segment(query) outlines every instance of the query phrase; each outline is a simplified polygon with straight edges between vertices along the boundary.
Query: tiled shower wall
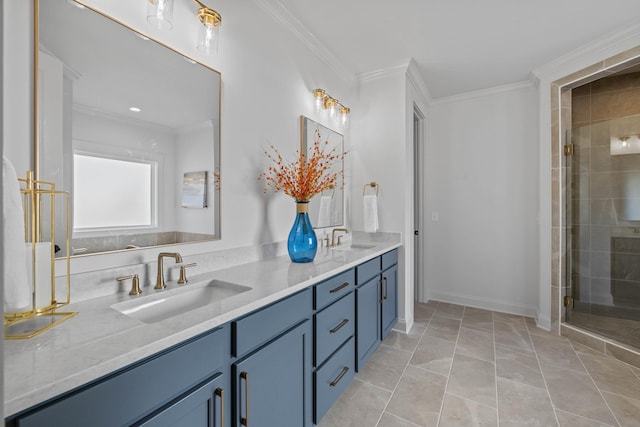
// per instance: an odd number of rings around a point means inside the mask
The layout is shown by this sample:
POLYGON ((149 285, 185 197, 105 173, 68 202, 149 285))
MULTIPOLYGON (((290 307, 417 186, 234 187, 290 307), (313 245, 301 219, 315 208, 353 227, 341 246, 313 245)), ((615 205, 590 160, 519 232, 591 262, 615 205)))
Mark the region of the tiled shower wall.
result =
POLYGON ((556 81, 551 84, 551 144, 552 162, 551 167, 552 181, 552 228, 551 233, 552 245, 551 276, 550 280, 551 292, 551 314, 552 330, 575 339, 597 350, 611 354, 636 366, 640 366, 640 355, 635 351, 619 346, 603 337, 596 336, 565 324, 566 314, 563 304, 563 297, 569 294, 566 267, 566 227, 564 201, 566 196, 565 169, 566 165, 563 150, 566 140, 567 132, 571 126, 571 89, 580 86, 634 65, 640 63, 640 46, 639 46, 592 65, 556 81))

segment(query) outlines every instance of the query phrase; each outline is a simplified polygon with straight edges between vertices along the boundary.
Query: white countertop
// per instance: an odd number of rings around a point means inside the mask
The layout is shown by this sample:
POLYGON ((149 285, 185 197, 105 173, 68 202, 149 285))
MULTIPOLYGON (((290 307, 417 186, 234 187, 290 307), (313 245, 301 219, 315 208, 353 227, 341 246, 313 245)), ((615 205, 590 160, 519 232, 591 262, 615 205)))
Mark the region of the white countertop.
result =
MULTIPOLYGON (((150 324, 143 323, 111 308, 113 304, 135 298, 126 294, 111 295, 71 304, 60 311, 77 311, 78 314, 36 337, 25 340, 4 340, 4 412, 7 417, 124 367, 144 358, 315 284, 368 260, 400 246, 400 234, 385 233, 381 236, 374 234, 358 243, 374 246, 367 249, 339 250, 320 248, 314 262, 302 264, 292 263, 287 255, 263 261, 248 263, 188 278, 192 283, 213 278, 251 287, 251 290, 206 306, 150 324)), ((178 286, 175 282, 167 282, 169 290, 178 286)))

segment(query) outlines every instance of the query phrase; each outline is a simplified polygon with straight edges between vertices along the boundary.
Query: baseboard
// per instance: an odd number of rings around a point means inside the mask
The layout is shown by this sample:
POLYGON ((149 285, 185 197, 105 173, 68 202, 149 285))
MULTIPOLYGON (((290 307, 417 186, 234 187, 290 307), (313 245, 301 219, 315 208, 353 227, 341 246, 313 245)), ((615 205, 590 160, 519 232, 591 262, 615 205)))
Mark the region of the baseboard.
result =
POLYGON ((547 331, 551 331, 551 320, 549 317, 545 316, 540 316, 542 315, 538 312, 535 317, 535 319, 537 327, 538 327, 547 331))
POLYGON ((433 300, 483 309, 535 318, 537 313, 537 307, 522 305, 507 301, 489 298, 477 297, 472 297, 445 292, 431 291, 428 294, 428 299, 433 300))

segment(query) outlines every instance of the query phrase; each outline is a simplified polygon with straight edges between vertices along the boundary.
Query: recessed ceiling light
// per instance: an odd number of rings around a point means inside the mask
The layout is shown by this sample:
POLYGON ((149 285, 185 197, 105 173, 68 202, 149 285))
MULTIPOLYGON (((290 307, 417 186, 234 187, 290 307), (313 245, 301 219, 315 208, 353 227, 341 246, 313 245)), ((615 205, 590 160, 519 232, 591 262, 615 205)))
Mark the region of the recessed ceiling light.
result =
POLYGON ((129 110, 133 112, 140 112, 141 110, 140 108, 136 107, 130 107, 129 110))
POLYGON ((85 6, 72 0, 67 0, 67 3, 80 9, 85 9, 85 6))
POLYGON ((188 62, 192 64, 196 64, 196 61, 193 60, 185 56, 182 57, 188 62))
POLYGON ((136 35, 140 38, 145 41, 148 41, 149 39, 149 38, 139 33, 136 33, 136 35))

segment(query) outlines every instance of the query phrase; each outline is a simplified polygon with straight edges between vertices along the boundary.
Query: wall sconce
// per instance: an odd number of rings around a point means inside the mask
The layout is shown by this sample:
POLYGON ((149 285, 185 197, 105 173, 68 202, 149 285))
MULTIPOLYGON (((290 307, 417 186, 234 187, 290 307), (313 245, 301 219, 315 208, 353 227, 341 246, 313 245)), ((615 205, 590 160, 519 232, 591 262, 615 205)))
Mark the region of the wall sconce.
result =
POLYGON ((213 52, 217 53, 219 36, 219 27, 220 29, 222 19, 220 14, 216 11, 207 7, 198 0, 194 0, 200 7, 197 12, 197 16, 200 23, 202 24, 198 32, 197 49, 207 54, 213 52))
POLYGON ((313 94, 315 98, 315 106, 317 113, 327 109, 330 119, 338 119, 340 124, 345 128, 349 128, 349 121, 350 109, 342 104, 336 99, 332 97, 323 89, 314 89, 313 94))
POLYGON ((640 153, 640 134, 629 134, 631 135, 615 136, 610 137, 610 154, 612 155, 636 154, 640 153))
POLYGON ((168 30, 172 29, 173 24, 172 24, 174 0, 147 0, 147 21, 155 27, 162 30, 168 30))

